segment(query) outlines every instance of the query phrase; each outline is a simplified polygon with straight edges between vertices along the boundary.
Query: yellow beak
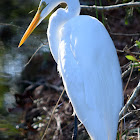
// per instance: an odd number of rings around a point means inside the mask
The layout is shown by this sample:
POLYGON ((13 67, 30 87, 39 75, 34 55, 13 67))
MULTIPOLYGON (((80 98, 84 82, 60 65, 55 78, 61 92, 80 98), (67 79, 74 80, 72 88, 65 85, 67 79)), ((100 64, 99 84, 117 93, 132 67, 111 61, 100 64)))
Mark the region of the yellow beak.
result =
POLYGON ((33 31, 36 27, 40 19, 40 13, 42 13, 38 10, 35 16, 27 29, 22 38, 18 46, 19 47, 23 44, 33 31))

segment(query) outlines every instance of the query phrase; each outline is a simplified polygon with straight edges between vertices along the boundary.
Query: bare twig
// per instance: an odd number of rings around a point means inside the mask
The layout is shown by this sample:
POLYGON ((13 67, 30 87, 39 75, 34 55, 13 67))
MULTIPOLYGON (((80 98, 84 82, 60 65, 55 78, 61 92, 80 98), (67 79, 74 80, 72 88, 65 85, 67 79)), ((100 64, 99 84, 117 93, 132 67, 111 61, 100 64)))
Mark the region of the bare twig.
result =
POLYGON ((130 77, 131 78, 134 66, 133 64, 132 67, 132 68, 128 79, 125 87, 123 92, 125 92, 127 88, 130 81, 130 77))
POLYGON ((119 122, 127 117, 129 117, 133 115, 138 113, 140 110, 140 109, 136 109, 138 110, 132 110, 124 115, 122 118, 120 118, 119 122))
POLYGON ((131 52, 131 54, 136 55, 140 55, 140 53, 138 52, 131 52))
POLYGON ((121 69, 124 68, 128 68, 130 66, 131 62, 130 60, 129 62, 125 64, 122 66, 121 65, 121 69))
POLYGON ((129 33, 131 34, 127 33, 116 33, 110 32, 111 35, 118 36, 140 36, 140 33, 129 33))
MULTIPOLYGON (((128 67, 128 69, 127 70, 123 72, 121 76, 122 76, 122 80, 123 79, 128 76, 131 71, 132 67, 133 69, 133 71, 138 71, 138 69, 137 65, 139 65, 140 63, 136 62, 138 63, 132 63, 130 60, 130 63, 121 67, 122 68, 128 67)), ((117 50, 117 52, 118 52, 118 51, 117 50)))
POLYGON ((55 106, 53 110, 50 118, 44 133, 41 139, 42 140, 43 140, 46 134, 49 127, 51 121, 54 113, 56 109, 58 106, 58 104, 65 90, 64 88, 55 106))
POLYGON ((131 70, 131 68, 130 66, 127 70, 122 73, 122 78, 123 80, 126 76, 127 77, 131 70))
POLYGON ((136 55, 140 55, 140 53, 138 52, 129 52, 130 50, 129 49, 127 50, 123 49, 125 50, 118 50, 117 48, 117 52, 122 53, 126 53, 136 55))
POLYGON ((119 114, 119 118, 122 118, 123 115, 126 114, 127 110, 128 109, 131 104, 132 106, 132 104, 136 98, 140 93, 140 80, 137 86, 134 90, 131 96, 125 105, 122 109, 119 114))
POLYGON ((29 60, 25 65, 24 67, 26 67, 31 61, 35 55, 44 45, 43 43, 34 53, 29 60))
POLYGON ((130 7, 128 8, 134 7, 132 8, 139 7, 140 7, 140 2, 130 2, 126 3, 120 4, 108 6, 97 6, 95 5, 91 6, 81 5, 82 10, 83 9, 90 10, 106 11, 115 10, 119 8, 126 8, 130 7))

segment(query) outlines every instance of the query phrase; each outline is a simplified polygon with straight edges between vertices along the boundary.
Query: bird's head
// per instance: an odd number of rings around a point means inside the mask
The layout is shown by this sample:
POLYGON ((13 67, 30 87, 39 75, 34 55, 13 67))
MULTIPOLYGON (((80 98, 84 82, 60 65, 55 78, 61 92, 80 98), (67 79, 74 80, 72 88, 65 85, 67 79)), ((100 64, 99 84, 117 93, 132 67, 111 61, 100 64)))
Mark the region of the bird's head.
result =
POLYGON ((26 40, 33 31, 41 22, 58 4, 63 0, 41 0, 36 14, 29 26, 23 36, 20 42, 18 47, 20 47, 26 40))

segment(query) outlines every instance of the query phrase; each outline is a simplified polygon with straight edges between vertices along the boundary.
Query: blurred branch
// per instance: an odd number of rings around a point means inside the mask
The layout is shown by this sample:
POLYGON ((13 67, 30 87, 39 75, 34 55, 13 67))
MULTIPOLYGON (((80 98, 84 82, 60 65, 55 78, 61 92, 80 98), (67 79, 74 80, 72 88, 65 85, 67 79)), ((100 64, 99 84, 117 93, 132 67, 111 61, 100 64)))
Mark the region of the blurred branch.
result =
POLYGON ((134 90, 130 98, 122 109, 119 114, 119 119, 123 118, 122 117, 123 115, 124 117, 126 113, 128 108, 130 107, 136 98, 140 93, 140 80, 137 86, 134 90))
POLYGON ((31 85, 27 87, 25 91, 26 91, 26 92, 30 90, 34 90, 36 88, 41 85, 45 86, 45 87, 53 89, 59 92, 62 92, 63 91, 63 87, 55 86, 57 85, 50 84, 43 80, 38 81, 34 83, 30 81, 26 80, 22 80, 21 83, 27 84, 31 85))
POLYGON ((108 6, 97 6, 95 5, 91 6, 81 5, 81 8, 85 10, 92 10, 105 11, 115 10, 119 8, 129 8, 134 7, 132 8, 136 7, 140 7, 140 2, 130 2, 126 3, 120 4, 108 6))
POLYGON ((129 34, 125 33, 116 33, 110 32, 111 35, 118 36, 140 36, 140 33, 129 33, 131 34, 127 33, 129 34))
POLYGON ((45 83, 45 86, 53 89, 59 92, 62 92, 63 91, 63 87, 58 87, 58 86, 47 83, 45 83))
POLYGON ((0 23, 0 26, 12 26, 20 28, 22 27, 12 24, 6 23, 0 23))
POLYGON ((8 75, 6 75, 2 74, 2 76, 0 73, 0 78, 12 79, 12 76, 8 75))

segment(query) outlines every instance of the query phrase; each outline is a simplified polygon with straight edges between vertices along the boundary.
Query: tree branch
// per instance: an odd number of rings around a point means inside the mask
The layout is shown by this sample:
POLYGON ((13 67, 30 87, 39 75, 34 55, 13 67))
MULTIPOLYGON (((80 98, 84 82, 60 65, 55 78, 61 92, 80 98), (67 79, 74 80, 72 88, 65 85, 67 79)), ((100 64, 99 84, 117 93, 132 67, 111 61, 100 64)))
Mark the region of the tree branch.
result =
POLYGON ((127 2, 129 3, 118 4, 118 5, 104 6, 97 6, 95 5, 91 6, 81 5, 81 8, 84 10, 92 10, 105 11, 115 10, 119 8, 127 8, 136 7, 140 7, 140 2, 127 2))
POLYGON ((119 122, 127 117, 129 117, 133 115, 138 113, 139 111, 140 113, 140 109, 136 109, 138 110, 132 110, 124 115, 119 121, 119 122))
POLYGON ((134 90, 133 93, 130 98, 122 109, 119 114, 119 119, 123 118, 121 117, 124 116, 126 114, 127 110, 129 107, 129 105, 130 107, 136 98, 140 93, 140 80, 137 86, 134 90))
POLYGON ((129 33, 131 34, 127 33, 116 33, 110 32, 111 35, 116 36, 131 36, 129 37, 134 36, 140 36, 140 33, 129 33))

